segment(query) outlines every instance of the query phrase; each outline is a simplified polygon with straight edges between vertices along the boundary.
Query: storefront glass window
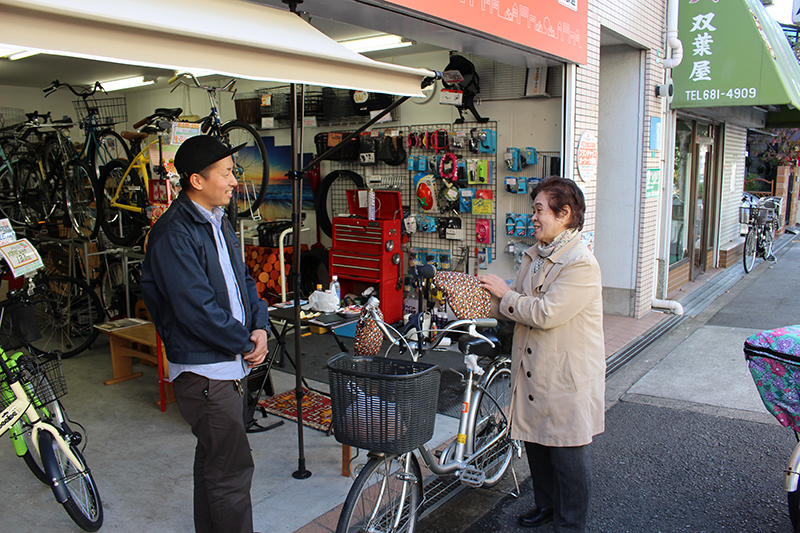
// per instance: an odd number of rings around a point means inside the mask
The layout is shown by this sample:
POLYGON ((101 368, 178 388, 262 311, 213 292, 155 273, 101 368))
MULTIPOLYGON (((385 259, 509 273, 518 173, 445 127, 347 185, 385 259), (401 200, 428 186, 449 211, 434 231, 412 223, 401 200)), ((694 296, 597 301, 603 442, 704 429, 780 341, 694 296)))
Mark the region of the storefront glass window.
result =
POLYGON ((678 119, 676 126, 675 159, 674 166, 670 245, 670 265, 688 256, 688 236, 690 227, 687 220, 689 213, 690 189, 689 191, 692 151, 692 124, 684 120, 678 119))

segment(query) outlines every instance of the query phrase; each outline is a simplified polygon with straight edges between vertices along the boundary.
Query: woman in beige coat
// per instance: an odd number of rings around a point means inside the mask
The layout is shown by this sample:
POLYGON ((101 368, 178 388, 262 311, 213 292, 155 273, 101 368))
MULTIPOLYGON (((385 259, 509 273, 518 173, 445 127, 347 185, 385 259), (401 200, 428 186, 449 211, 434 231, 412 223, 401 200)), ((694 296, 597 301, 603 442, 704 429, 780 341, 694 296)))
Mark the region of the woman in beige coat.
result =
POLYGON ((483 286, 493 294, 493 307, 497 315, 516 322, 512 356, 512 378, 513 388, 511 404, 512 438, 524 441, 532 475, 536 508, 518 518, 521 526, 534 527, 553 521, 555 533, 584 532, 587 524, 591 486, 591 444, 593 436, 604 430, 605 361, 602 322, 602 287, 599 266, 593 254, 581 240, 585 206, 582 192, 572 180, 552 176, 542 181, 530 195, 534 199, 532 221, 538 243, 526 250, 518 274, 510 287, 496 275, 480 276, 483 286))

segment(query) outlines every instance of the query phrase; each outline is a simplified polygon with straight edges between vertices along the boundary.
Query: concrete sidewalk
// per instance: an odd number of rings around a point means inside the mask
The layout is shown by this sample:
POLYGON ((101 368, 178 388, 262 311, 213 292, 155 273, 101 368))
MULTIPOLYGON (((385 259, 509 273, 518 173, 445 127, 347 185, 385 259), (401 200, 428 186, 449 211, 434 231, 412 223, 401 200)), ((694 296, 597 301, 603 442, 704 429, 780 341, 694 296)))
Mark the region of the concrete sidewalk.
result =
MULTIPOLYGON (((780 427, 765 411, 748 376, 740 348, 745 337, 756 331, 800 321, 800 306, 791 298, 800 293, 800 249, 792 243, 779 253, 777 266, 761 265, 705 310, 656 341, 608 380, 608 429, 595 446, 596 497, 591 531, 779 531, 787 522, 780 473, 793 445, 792 432, 780 427), (696 517, 687 511, 684 522, 625 523, 618 515, 641 514, 638 503, 654 506, 650 512, 660 517, 678 515, 692 503, 712 512, 724 498, 735 496, 739 513, 730 514, 735 519, 753 515, 773 529, 690 528, 696 517), (668 490, 680 482, 680 487, 698 486, 698 493, 684 494, 668 490), (715 485, 687 479, 693 475, 716 476, 715 485), (701 444, 712 448, 701 457, 686 454, 701 444), (725 477, 737 466, 743 464, 735 478, 725 477), (708 494, 701 490, 722 485, 722 490, 708 494), (702 461, 703 469, 690 467, 702 461)), ((85 425, 89 437, 84 453, 100 488, 106 517, 102 531, 135 532, 184 532, 193 530, 191 517, 193 437, 174 404, 161 414, 153 403, 157 396, 156 369, 143 367, 144 377, 109 386, 101 384, 111 375, 107 343, 102 340, 91 350, 64 362, 70 393, 62 399, 72 419, 85 425)), ((252 491, 256 530, 277 533, 332 531, 337 514, 333 509, 342 502, 353 481, 341 475, 341 446, 323 432, 304 428, 306 466, 314 475, 299 481, 291 477, 298 465, 297 425, 289 421, 273 431, 251 435, 256 468, 252 491)), ((0 469, 7 492, 0 506, 0 531, 78 531, 66 514, 55 502, 49 489, 35 480, 8 444, 0 447, 0 469)), ((506 500, 502 491, 513 487, 511 475, 495 490, 466 490, 422 523, 420 531, 515 531, 516 517, 530 505, 530 480, 524 481, 522 498, 506 500)), ((625 332, 629 341, 664 318, 652 314, 647 321, 621 320, 614 324, 617 343, 610 351, 625 349, 625 332)), ((275 371, 275 390, 280 392, 294 387, 294 375, 275 371)), ((452 419, 443 416, 436 424, 440 434, 453 434, 452 419)), ((529 477, 524 458, 515 465, 521 481, 529 477)))

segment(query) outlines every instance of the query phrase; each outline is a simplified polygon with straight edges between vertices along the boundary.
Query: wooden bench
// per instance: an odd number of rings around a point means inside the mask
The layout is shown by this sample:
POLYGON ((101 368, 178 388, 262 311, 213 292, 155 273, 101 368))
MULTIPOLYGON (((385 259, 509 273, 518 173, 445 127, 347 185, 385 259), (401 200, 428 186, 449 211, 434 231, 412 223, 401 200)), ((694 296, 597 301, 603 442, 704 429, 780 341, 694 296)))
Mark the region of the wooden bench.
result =
POLYGON ((168 366, 161 341, 156 332, 155 327, 151 322, 143 325, 108 331, 100 330, 109 337, 111 354, 113 378, 105 381, 105 385, 111 385, 142 376, 142 372, 133 372, 133 359, 151 363, 158 368, 160 400, 155 403, 160 406, 163 413, 166 409, 166 405, 175 401, 172 385, 166 378, 168 366))

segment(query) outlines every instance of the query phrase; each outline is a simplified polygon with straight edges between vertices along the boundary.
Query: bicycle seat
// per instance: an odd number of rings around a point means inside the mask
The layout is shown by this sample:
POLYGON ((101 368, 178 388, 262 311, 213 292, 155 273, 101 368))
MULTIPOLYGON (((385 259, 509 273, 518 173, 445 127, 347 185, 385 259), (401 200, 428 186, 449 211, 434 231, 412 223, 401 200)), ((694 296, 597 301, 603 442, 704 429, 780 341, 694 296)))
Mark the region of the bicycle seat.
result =
POLYGON ((182 108, 156 108, 153 114, 155 116, 168 117, 173 119, 177 119, 181 114, 183 112, 182 108))
POLYGON ((494 333, 485 332, 481 332, 495 344, 494 348, 485 340, 473 337, 466 333, 459 336, 458 345, 460 351, 465 354, 474 354, 483 357, 496 357, 502 354, 502 347, 500 341, 494 333))

